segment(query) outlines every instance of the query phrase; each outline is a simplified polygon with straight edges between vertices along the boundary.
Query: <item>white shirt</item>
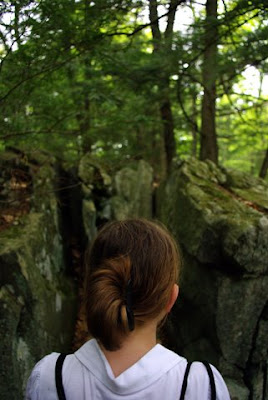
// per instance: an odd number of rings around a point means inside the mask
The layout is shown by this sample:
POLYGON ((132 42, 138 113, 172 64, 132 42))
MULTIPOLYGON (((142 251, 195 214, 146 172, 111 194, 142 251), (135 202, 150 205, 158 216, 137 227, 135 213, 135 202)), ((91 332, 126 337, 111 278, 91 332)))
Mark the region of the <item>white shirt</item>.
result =
MULTIPOLYGON (((67 356, 64 362, 62 372, 64 389, 67 400, 116 400, 121 399, 136 400, 140 399, 153 400, 171 400, 179 399, 187 360, 159 344, 156 345, 137 362, 122 373, 117 377, 115 377, 109 364, 95 339, 86 342, 76 353, 67 356)), ((52 353, 37 363, 28 381, 26 392, 26 400, 58 400, 55 382, 55 364, 59 353, 52 353)), ((191 367, 189 374, 185 400, 210 400, 210 385, 207 372, 202 363, 196 362, 191 367)), ((231 400, 227 388, 219 372, 212 366, 216 386, 217 400, 231 400)))

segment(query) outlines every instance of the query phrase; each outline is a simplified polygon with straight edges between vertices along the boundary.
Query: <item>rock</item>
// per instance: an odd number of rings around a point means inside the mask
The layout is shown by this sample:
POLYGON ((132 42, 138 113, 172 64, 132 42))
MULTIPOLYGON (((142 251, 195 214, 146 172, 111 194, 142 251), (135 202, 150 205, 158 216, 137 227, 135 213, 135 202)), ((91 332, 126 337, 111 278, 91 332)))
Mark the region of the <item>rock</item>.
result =
POLYGON ((95 160, 90 154, 83 156, 79 164, 79 176, 82 181, 83 201, 83 218, 85 231, 90 242, 96 233, 96 228, 106 222, 113 219, 122 219, 132 217, 143 217, 152 218, 152 188, 153 172, 151 166, 143 160, 133 163, 115 172, 113 180, 108 173, 104 165, 99 161, 95 160))
POLYGON ((114 179, 115 196, 112 197, 111 202, 112 214, 115 219, 119 220, 131 217, 138 217, 152 218, 152 188, 153 172, 151 166, 141 159, 138 163, 124 168, 117 172, 114 179))
POLYGON ((101 189, 102 191, 104 187, 108 189, 110 188, 112 182, 111 178, 104 167, 100 160, 93 157, 90 153, 86 153, 82 158, 79 163, 78 175, 81 180, 85 186, 89 191, 93 189, 96 190, 101 189))
MULTIPOLYGON (((23 165, 23 173, 12 180, 9 173, 0 173, 2 185, 1 199, 7 195, 14 205, 11 211, 6 207, 4 214, 4 222, 9 228, 1 232, 0 249, 0 272, 1 276, 0 305, 1 352, 3 361, 0 365, 0 392, 3 397, 11 400, 21 398, 30 371, 36 361, 51 351, 68 351, 73 333, 75 315, 76 289, 66 274, 67 261, 73 250, 70 239, 78 241, 76 249, 81 255, 85 236, 91 241, 98 227, 106 221, 131 217, 157 218, 164 222, 181 244, 184 261, 181 276, 180 298, 175 304, 163 341, 174 350, 192 360, 206 359, 219 368, 226 380, 233 400, 263 399, 267 382, 268 314, 267 300, 268 242, 268 187, 265 182, 242 173, 219 168, 211 162, 201 162, 194 159, 176 165, 165 183, 158 190, 155 210, 152 190, 153 172, 149 164, 143 161, 132 163, 112 174, 103 163, 87 154, 81 159, 78 169, 79 179, 75 169, 62 171, 63 186, 76 188, 72 193, 63 188, 55 196, 55 175, 54 160, 44 155, 36 163, 23 165), (17 195, 18 187, 28 200, 23 202, 17 195), (61 223, 57 223, 60 203, 61 223), (68 258, 64 252, 68 245, 69 249, 68 258), (23 213, 19 209, 23 203, 23 213), (15 189, 10 193, 11 186, 15 189)), ((22 161, 16 161, 16 168, 20 168, 22 161)), ((15 162, 9 154, 7 162, 15 162)))
POLYGON ((66 276, 63 255, 62 239, 59 231, 57 201, 54 190, 53 182, 55 178, 53 169, 47 164, 33 174, 33 193, 29 212, 20 218, 17 225, 13 225, 1 232, 0 247, 1 282, 0 297, 0 328, 1 332, 0 351, 2 357, 0 365, 0 391, 2 398, 13 400, 23 397, 26 382, 35 363, 43 356, 53 351, 70 351, 71 342, 73 335, 76 307, 76 289, 70 278, 66 276))
MULTIPOLYGON (((263 310, 267 300, 264 294, 268 284, 268 277, 256 278, 242 278, 222 276, 218 281, 218 291, 216 324, 217 330, 217 335, 221 348, 224 359, 238 368, 245 370, 249 367, 248 362, 254 360, 250 360, 252 349, 257 345, 255 336, 255 332, 258 328, 263 310)), ((266 353, 267 347, 263 348, 268 339, 264 338, 260 346, 262 352, 266 353)), ((258 362, 260 362, 264 359, 260 356, 258 362)))
POLYGON ((185 260, 181 283, 181 298, 173 312, 173 323, 169 328, 167 335, 173 342, 173 348, 191 359, 207 359, 216 365, 224 375, 232 381, 230 391, 234 393, 233 398, 244 399, 259 397, 265 381, 263 366, 267 358, 267 322, 266 313, 268 278, 268 221, 267 217, 268 185, 262 180, 218 168, 213 163, 189 160, 173 170, 166 183, 161 186, 157 198, 157 212, 160 220, 166 224, 181 244, 185 260), (245 390, 241 389, 246 382, 245 390))
POLYGON ((243 383, 244 382, 239 382, 227 378, 225 380, 228 387, 231 399, 232 400, 248 400, 250 394, 249 389, 247 389, 243 383))
POLYGON ((93 201, 93 200, 84 199, 82 203, 82 210, 83 222, 86 235, 88 240, 91 242, 94 237, 95 236, 97 231, 96 224, 96 218, 97 214, 95 205, 93 201))
POLYGON ((91 242, 95 235, 96 235, 97 227, 111 219, 111 214, 109 201, 112 191, 112 179, 107 171, 107 167, 99 160, 95 158, 90 154, 85 154, 79 162, 78 175, 82 183, 82 209, 84 229, 87 237, 87 241, 91 242))

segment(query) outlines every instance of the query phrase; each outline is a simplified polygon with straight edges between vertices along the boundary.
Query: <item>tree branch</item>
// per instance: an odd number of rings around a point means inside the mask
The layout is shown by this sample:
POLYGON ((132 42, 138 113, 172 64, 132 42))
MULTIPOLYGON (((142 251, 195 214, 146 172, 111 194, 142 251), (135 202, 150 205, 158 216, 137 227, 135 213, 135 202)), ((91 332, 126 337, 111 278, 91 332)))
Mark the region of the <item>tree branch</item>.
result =
POLYGON ((157 41, 158 43, 161 39, 161 32, 159 26, 159 19, 157 5, 157 0, 149 0, 149 14, 150 24, 152 32, 153 39, 155 43, 155 47, 157 47, 156 44, 157 41))
POLYGON ((31 75, 27 76, 23 79, 15 84, 12 88, 8 90, 6 94, 4 96, 0 97, 0 104, 15 90, 23 84, 28 81, 36 77, 56 70, 59 69, 69 62, 77 57, 77 56, 82 54, 82 52, 81 52, 77 54, 68 59, 67 59, 62 62, 51 65, 48 67, 36 72, 31 75))
POLYGON ((167 24, 165 32, 165 39, 172 39, 173 30, 175 18, 176 13, 178 5, 179 5, 185 2, 185 0, 171 0, 169 6, 169 11, 167 24))
POLYGON ((181 94, 181 85, 179 80, 178 79, 177 88, 177 98, 182 111, 184 116, 186 120, 194 130, 200 134, 202 134, 201 133, 196 122, 193 120, 192 119, 185 109, 181 94))
POLYGON ((79 130, 59 131, 52 131, 49 129, 43 129, 45 130, 41 130, 37 131, 33 130, 18 132, 13 132, 0 137, 0 141, 2 140, 6 140, 11 138, 16 137, 22 136, 36 134, 34 135, 43 134, 52 134, 50 133, 57 134, 66 134, 75 135, 79 133, 80 132, 79 130))

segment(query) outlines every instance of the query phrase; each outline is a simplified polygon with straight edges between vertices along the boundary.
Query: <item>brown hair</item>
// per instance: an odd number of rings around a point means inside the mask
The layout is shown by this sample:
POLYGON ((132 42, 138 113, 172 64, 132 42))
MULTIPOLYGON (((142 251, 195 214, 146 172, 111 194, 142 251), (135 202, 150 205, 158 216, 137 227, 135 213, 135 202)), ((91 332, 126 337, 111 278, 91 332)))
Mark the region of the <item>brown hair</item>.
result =
POLYGON ((156 223, 141 219, 128 219, 128 220, 110 222, 100 230, 86 257, 85 302, 88 328, 92 336, 99 340, 107 350, 115 350, 120 348, 122 339, 129 334, 129 322, 127 317, 126 296, 126 290, 131 281, 132 310, 136 324, 141 324, 145 321, 158 316, 168 302, 172 287, 178 278, 180 258, 177 246, 174 240, 165 228, 156 223))

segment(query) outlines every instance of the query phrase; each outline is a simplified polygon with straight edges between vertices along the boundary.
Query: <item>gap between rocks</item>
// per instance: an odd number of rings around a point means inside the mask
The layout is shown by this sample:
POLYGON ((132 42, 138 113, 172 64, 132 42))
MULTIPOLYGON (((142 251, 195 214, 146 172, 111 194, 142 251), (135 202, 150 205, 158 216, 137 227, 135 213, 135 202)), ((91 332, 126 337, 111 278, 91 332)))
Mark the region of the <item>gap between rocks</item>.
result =
POLYGON ((87 335, 83 306, 83 289, 84 267, 84 255, 87 243, 87 239, 83 223, 82 208, 82 196, 81 183, 79 180, 76 169, 69 171, 64 170, 59 164, 57 167, 57 174, 56 193, 58 201, 59 223, 59 228, 62 239, 65 268, 67 274, 73 278, 77 285, 77 315, 73 338, 72 350, 74 351, 86 341, 87 335))

